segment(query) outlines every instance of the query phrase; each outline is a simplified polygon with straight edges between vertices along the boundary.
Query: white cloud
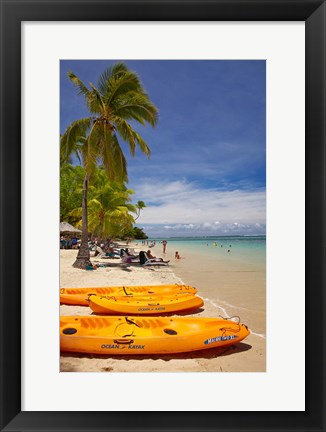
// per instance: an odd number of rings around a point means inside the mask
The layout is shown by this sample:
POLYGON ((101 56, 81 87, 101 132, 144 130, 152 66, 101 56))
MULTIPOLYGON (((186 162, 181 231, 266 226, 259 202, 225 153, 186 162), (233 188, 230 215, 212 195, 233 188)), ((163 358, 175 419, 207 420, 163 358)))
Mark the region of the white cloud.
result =
POLYGON ((175 229, 192 230, 220 230, 224 229, 233 230, 237 228, 247 229, 256 224, 256 230, 264 229, 266 214, 266 189, 234 190, 201 189, 195 184, 184 181, 173 181, 175 182, 147 183, 137 184, 137 199, 143 200, 147 206, 142 212, 137 222, 141 224, 161 224, 166 225, 168 229, 175 229))
POLYGON ((177 224, 166 226, 159 225, 153 226, 143 225, 144 231, 151 237, 191 237, 211 236, 240 235, 266 235, 266 230, 265 225, 261 224, 257 228, 257 224, 236 224, 232 223, 228 224, 220 224, 218 225, 206 223, 204 224, 177 224))

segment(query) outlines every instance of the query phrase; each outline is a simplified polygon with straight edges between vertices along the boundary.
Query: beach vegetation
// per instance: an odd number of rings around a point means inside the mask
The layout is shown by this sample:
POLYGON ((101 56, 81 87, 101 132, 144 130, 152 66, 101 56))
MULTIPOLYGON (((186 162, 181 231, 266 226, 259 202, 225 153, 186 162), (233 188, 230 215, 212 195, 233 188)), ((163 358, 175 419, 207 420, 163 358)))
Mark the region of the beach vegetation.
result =
MULTIPOLYGON (((136 206, 131 203, 131 195, 135 192, 127 188, 124 183, 109 181, 106 173, 103 168, 98 168, 92 178, 89 187, 88 214, 88 229, 92 237, 109 240, 110 238, 123 236, 125 232, 129 231, 133 228, 134 219, 131 213, 136 214, 136 206)), ((78 217, 77 227, 82 227, 82 208, 80 203, 79 206, 71 211, 70 215, 74 217, 78 217)))
POLYGON ((85 171, 80 165, 74 166, 68 163, 65 163, 60 165, 60 221, 66 221, 72 225, 75 226, 81 218, 72 215, 71 212, 79 206, 81 206, 81 197, 83 180, 85 176, 85 171))
MULTIPOLYGON (((139 214, 139 202, 142 208, 147 207, 143 201, 138 201, 135 205, 130 202, 135 191, 127 188, 124 183, 113 182, 109 180, 103 167, 98 167, 94 173, 90 181, 88 193, 88 225, 89 235, 91 239, 97 238, 110 243, 110 239, 119 237, 123 239, 132 238, 136 238, 143 239, 148 238, 141 228, 132 226, 137 218, 133 216, 139 214)), ((60 220, 64 220, 78 228, 82 228, 82 212, 81 199, 83 188, 83 181, 85 174, 85 169, 78 165, 74 166, 68 163, 61 165, 60 174, 60 220)))
POLYGON ((158 118, 158 110, 150 99, 143 86, 138 75, 133 71, 129 70, 124 63, 116 63, 104 71, 100 76, 96 86, 91 83, 87 86, 83 81, 72 72, 68 72, 68 77, 77 89, 79 95, 83 96, 90 115, 86 118, 78 119, 71 123, 61 137, 60 144, 60 152, 61 162, 68 162, 74 154, 85 169, 82 191, 82 228, 81 243, 78 254, 73 266, 79 268, 86 268, 90 263, 90 257, 88 245, 88 192, 90 179, 99 165, 103 166, 110 181, 123 184, 128 181, 127 162, 120 144, 123 140, 128 146, 131 154, 134 157, 137 146, 146 156, 150 157, 150 149, 142 137, 134 128, 135 124, 156 126, 158 118))
POLYGON ((143 231, 143 229, 136 226, 134 226, 130 231, 125 234, 124 238, 129 238, 143 240, 148 238, 147 234, 143 231))

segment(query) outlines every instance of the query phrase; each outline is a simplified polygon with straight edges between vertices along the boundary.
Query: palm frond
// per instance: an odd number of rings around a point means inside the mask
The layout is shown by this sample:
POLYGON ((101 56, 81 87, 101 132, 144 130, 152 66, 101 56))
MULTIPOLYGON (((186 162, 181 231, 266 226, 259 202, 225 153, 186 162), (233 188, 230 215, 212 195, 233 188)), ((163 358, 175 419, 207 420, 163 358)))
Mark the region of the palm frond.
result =
POLYGON ((124 205, 128 210, 128 211, 133 213, 137 213, 137 209, 135 205, 127 203, 124 204, 124 205))
POLYGON ((128 212, 125 208, 121 207, 119 208, 117 208, 111 211, 110 212, 109 214, 112 219, 116 218, 118 219, 122 217, 122 216, 126 216, 128 213, 128 212))
POLYGON ((90 208, 91 210, 92 211, 98 211, 102 209, 103 207, 99 200, 98 200, 95 198, 94 198, 88 201, 89 210, 90 208))
POLYGON ((105 113, 105 104, 100 93, 92 83, 89 83, 92 89, 92 96, 89 101, 89 105, 92 112, 96 112, 105 113))
POLYGON ((147 123, 154 127, 157 123, 158 119, 158 111, 156 107, 149 99, 147 95, 139 93, 131 92, 124 98, 121 98, 116 100, 114 104, 113 111, 116 116, 120 118, 127 119, 132 119, 142 124, 147 123))
POLYGON ((103 132, 102 153, 103 166, 105 170, 107 176, 111 181, 115 180, 114 165, 112 150, 112 135, 110 131, 106 130, 106 126, 103 126, 104 130, 103 132))
POLYGON ((94 212, 94 213, 90 211, 89 214, 88 223, 88 227, 89 231, 93 233, 95 235, 101 235, 103 230, 103 224, 101 220, 100 221, 96 212, 94 212))
POLYGON ((79 95, 83 95, 87 98, 86 99, 90 96, 90 91, 84 83, 71 71, 70 70, 67 74, 68 77, 78 89, 78 93, 79 95))
POLYGON ((83 208, 79 207, 74 209, 68 214, 71 216, 81 218, 82 216, 82 209, 83 208))
POLYGON ((70 156, 67 150, 67 135, 62 135, 60 138, 60 162, 61 164, 70 163, 70 156))
POLYGON ((150 157, 150 150, 146 143, 142 138, 137 132, 134 132, 135 137, 136 141, 139 146, 140 150, 146 155, 149 157, 150 157))
POLYGON ((112 133, 106 125, 104 125, 104 136, 102 151, 102 158, 104 167, 108 176, 110 180, 114 180, 120 182, 127 181, 127 162, 124 156, 117 138, 116 134, 112 134, 112 133))
POLYGON ((116 122, 117 126, 117 129, 123 140, 129 144, 130 152, 133 157, 135 154, 136 145, 137 143, 141 151, 149 157, 150 155, 150 149, 142 138, 137 132, 133 130, 129 123, 122 119, 120 119, 116 122))
POLYGON ((141 82, 137 74, 131 71, 127 71, 118 77, 114 76, 109 79, 107 86, 106 97, 107 95, 107 103, 112 105, 117 98, 125 98, 125 95, 131 92, 137 93, 145 95, 141 82))
POLYGON ((117 132, 118 131, 124 141, 128 143, 129 145, 130 152, 133 157, 135 156, 136 144, 136 142, 133 129, 132 128, 127 122, 122 119, 120 119, 116 121, 117 132))
POLYGON ((92 122, 92 118, 84 118, 75 121, 69 125, 64 133, 61 138, 60 143, 60 152, 61 160, 68 160, 73 153, 78 154, 79 150, 78 143, 82 141, 85 137, 90 126, 92 122))
POLYGON ((121 62, 119 62, 105 69, 103 73, 99 77, 97 85, 99 90, 103 95, 107 93, 108 85, 108 81, 109 81, 111 77, 115 77, 115 79, 116 79, 128 70, 125 64, 121 62))
POLYGON ((98 125, 96 121, 94 121, 92 127, 88 136, 86 144, 84 146, 84 164, 86 172, 91 176, 95 172, 97 165, 99 154, 99 148, 101 144, 102 138, 102 126, 98 125))
POLYGON ((116 133, 112 137, 112 152, 114 164, 113 163, 113 168, 115 173, 115 177, 117 181, 124 182, 128 182, 127 169, 127 161, 120 146, 116 133))

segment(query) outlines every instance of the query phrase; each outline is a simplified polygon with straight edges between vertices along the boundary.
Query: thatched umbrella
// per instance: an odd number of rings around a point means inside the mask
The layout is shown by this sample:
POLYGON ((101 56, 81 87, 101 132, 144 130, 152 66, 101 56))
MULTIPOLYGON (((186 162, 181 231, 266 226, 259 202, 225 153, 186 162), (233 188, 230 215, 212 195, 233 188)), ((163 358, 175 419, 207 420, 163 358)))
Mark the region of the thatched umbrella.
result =
POLYGON ((60 222, 60 234, 80 234, 81 232, 82 231, 76 228, 70 224, 66 222, 60 222))

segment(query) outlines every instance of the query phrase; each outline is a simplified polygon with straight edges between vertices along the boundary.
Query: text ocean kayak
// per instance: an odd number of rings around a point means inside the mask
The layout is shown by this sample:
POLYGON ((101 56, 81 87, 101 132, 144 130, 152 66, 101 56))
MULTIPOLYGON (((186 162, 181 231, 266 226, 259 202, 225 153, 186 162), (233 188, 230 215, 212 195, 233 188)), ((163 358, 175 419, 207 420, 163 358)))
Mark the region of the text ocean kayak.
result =
POLYGON ((118 314, 129 315, 153 315, 169 313, 187 310, 196 309, 203 306, 204 302, 201 298, 195 295, 170 295, 160 296, 156 295, 150 296, 122 296, 118 297, 114 296, 102 296, 91 294, 89 297, 89 305, 93 312, 100 314, 109 314, 114 315, 118 314))

